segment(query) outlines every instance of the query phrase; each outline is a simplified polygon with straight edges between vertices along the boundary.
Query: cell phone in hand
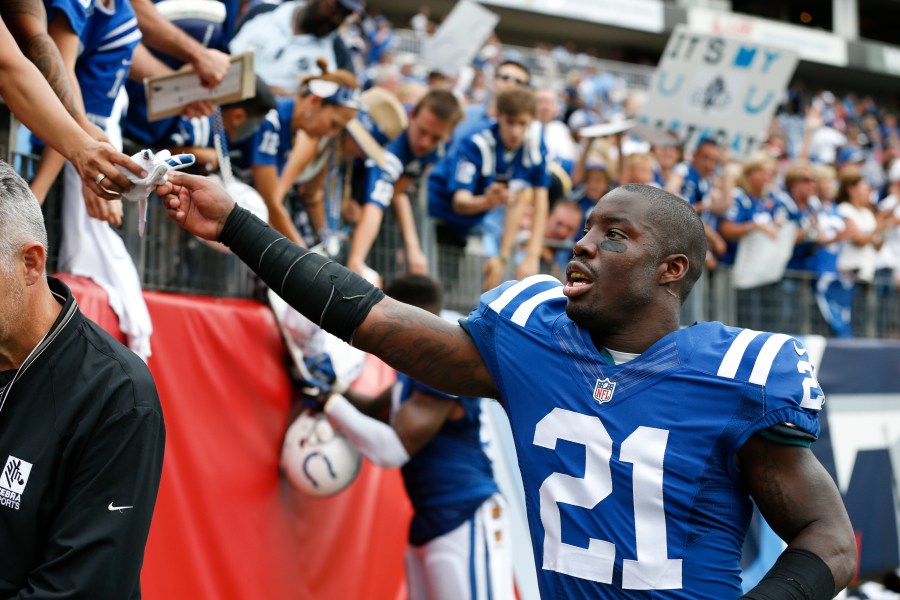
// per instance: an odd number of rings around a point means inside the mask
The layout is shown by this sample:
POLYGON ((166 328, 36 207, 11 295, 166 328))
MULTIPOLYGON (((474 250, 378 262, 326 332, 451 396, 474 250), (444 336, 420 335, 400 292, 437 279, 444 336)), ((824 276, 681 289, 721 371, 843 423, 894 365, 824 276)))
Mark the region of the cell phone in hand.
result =
POLYGON ((510 180, 510 174, 497 174, 494 179, 495 183, 506 185, 508 185, 510 180))

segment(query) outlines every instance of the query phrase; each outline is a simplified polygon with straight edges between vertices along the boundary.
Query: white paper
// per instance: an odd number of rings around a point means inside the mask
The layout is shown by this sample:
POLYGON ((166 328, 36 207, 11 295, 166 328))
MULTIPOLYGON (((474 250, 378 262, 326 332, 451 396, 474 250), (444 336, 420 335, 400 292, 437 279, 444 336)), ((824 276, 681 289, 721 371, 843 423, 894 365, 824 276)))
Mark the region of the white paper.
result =
POLYGON ((734 266, 732 272, 733 284, 736 289, 745 289, 757 287, 777 282, 783 278, 786 266, 793 252, 797 230, 797 225, 791 221, 779 226, 777 239, 773 239, 763 232, 755 230, 743 236, 738 243, 734 266))
POLYGON ((499 20, 497 15, 470 0, 460 0, 442 23, 435 34, 425 42, 423 56, 426 63, 446 74, 452 75, 471 62, 481 47, 490 36, 499 20))

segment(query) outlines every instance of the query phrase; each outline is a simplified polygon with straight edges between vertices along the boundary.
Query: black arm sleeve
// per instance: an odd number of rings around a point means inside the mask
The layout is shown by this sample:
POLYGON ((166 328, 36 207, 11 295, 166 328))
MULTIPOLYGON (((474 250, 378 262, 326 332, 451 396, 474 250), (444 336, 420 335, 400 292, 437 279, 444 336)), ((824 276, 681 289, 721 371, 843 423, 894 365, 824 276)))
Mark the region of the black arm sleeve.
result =
POLYGON ((324 329, 349 342, 356 329, 365 319, 372 307, 384 298, 384 293, 361 277, 330 259, 296 245, 243 208, 236 206, 227 219, 219 239, 263 279, 265 283, 291 306, 324 329))
POLYGON ((831 600, 834 596, 835 580, 829 568, 820 557, 808 551, 787 549, 780 557, 758 585, 741 597, 741 600, 831 600))

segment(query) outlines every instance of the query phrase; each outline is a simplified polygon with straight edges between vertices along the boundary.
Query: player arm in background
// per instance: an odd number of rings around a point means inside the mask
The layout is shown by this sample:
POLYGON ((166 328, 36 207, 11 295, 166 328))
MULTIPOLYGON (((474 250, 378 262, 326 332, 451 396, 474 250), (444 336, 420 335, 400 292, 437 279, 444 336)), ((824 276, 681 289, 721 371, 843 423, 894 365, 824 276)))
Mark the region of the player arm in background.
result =
POLYGON ((78 124, 83 129, 96 140, 109 142, 102 129, 87 119, 79 90, 73 88, 72 79, 56 44, 48 33, 48 24, 46 11, 42 0, 8 0, 0 3, 0 13, 23 54, 35 65, 47 81, 65 108, 78 124))
POLYGON ((461 396, 498 397, 497 387, 474 341, 460 325, 449 322, 424 310, 395 301, 354 273, 334 262, 291 243, 244 209, 236 209, 236 204, 223 188, 206 178, 176 172, 157 192, 164 198, 168 216, 188 231, 205 239, 223 242, 291 306, 320 326, 362 350, 374 354, 399 371, 434 389, 461 396))
POLYGON ((219 85, 225 77, 230 66, 230 56, 220 51, 205 47, 192 37, 163 16, 157 9, 152 0, 131 0, 144 40, 147 46, 184 62, 191 64, 204 87, 213 88, 219 85))
POLYGON ((407 271, 412 274, 428 275, 428 262, 427 257, 422 249, 417 229, 411 200, 407 192, 409 181, 409 176, 402 176, 396 185, 392 205, 404 241, 407 264, 407 271))
POLYGON ((446 420, 452 416, 458 417, 462 407, 456 400, 440 397, 417 390, 399 408, 390 425, 363 413, 374 406, 389 404, 391 388, 387 388, 376 400, 358 406, 359 400, 334 394, 325 406, 325 411, 343 434, 351 441, 358 450, 375 463, 383 467, 400 467, 432 440, 446 420))
MULTIPOLYGON (((820 594, 777 597, 831 598, 850 583, 855 574, 857 552, 853 530, 839 492, 834 482, 809 448, 785 444, 755 434, 738 450, 738 461, 744 481, 761 513, 772 528, 789 545, 759 586, 787 585, 785 581, 801 581, 807 590, 821 586, 820 594)), ((756 595, 752 589, 744 598, 769 598, 773 595, 756 595)))
POLYGON ((387 422, 389 415, 392 390, 393 386, 388 387, 376 397, 370 397, 350 389, 343 395, 335 394, 331 396, 324 406, 324 411, 339 432, 345 435, 357 450, 378 466, 386 468, 400 467, 409 460, 410 454, 396 431, 387 422))

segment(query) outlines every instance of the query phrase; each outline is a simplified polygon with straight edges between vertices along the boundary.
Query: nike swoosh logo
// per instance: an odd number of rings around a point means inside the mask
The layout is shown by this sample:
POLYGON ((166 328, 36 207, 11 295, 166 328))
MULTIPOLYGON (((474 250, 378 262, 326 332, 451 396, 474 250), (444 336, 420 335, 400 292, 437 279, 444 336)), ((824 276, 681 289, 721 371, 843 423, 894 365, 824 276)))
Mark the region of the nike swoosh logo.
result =
POLYGON ((112 501, 108 506, 108 510, 112 512, 113 511, 120 511, 133 508, 133 506, 115 506, 112 501))
POLYGON ((806 354, 806 350, 803 348, 798 347, 796 342, 792 342, 795 351, 798 355, 802 356, 806 354))

